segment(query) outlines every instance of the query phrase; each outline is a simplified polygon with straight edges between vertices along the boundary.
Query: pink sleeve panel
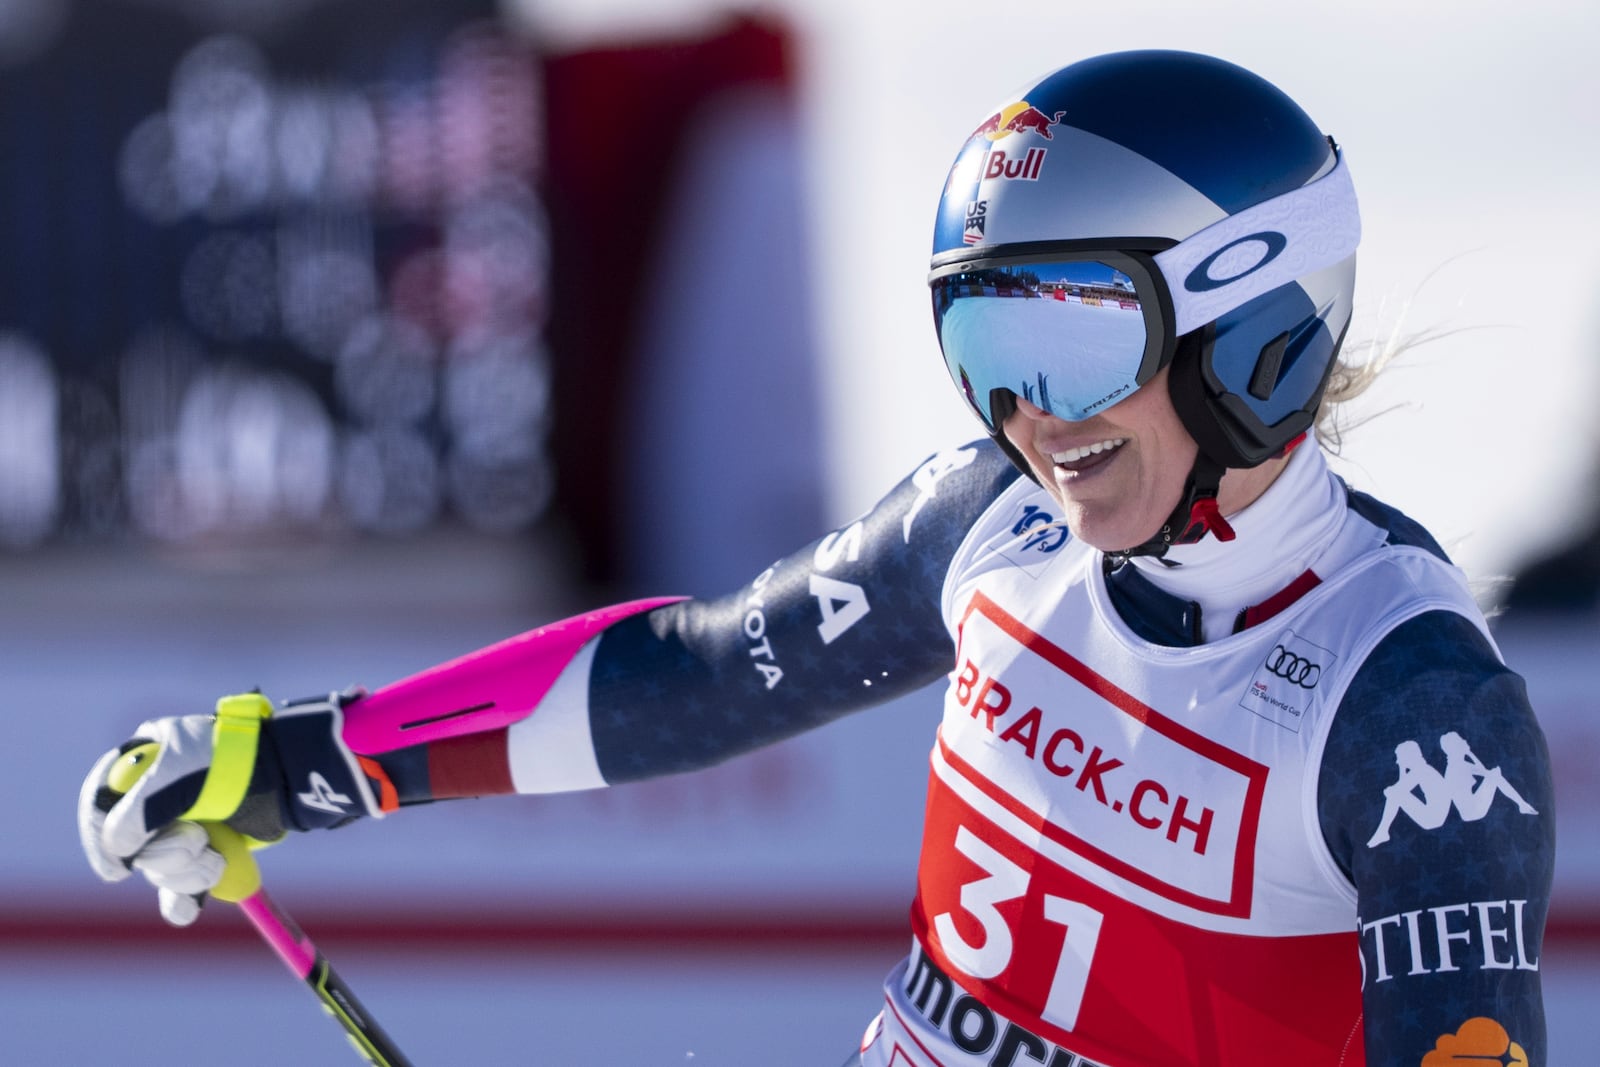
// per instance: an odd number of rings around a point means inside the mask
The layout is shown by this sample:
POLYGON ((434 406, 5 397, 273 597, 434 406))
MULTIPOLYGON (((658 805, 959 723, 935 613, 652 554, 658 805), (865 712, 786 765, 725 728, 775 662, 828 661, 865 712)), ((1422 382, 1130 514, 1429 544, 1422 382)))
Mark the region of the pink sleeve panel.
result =
POLYGON ((356 754, 372 755, 405 747, 504 728, 531 715, 564 668, 592 637, 623 619, 684 599, 671 597, 627 602, 544 626, 432 668, 385 687, 350 705, 345 712, 344 740, 356 754))

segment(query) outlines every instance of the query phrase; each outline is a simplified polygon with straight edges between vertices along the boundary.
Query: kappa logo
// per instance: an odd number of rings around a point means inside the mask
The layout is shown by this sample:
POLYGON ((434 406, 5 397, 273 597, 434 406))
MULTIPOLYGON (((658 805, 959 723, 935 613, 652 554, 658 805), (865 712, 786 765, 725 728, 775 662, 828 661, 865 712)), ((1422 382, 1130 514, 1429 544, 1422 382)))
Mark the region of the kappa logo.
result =
POLYGON ((1475 756, 1465 739, 1453 730, 1439 737, 1439 746, 1446 755, 1446 766, 1442 774, 1429 763, 1417 741, 1402 741, 1394 750, 1400 777, 1384 790, 1385 804, 1379 826, 1367 843, 1370 849, 1389 841, 1392 823, 1402 812, 1423 830, 1435 830, 1445 825, 1452 807, 1463 821, 1474 822, 1483 819, 1498 795, 1504 795, 1525 815, 1539 814, 1507 780, 1499 768, 1486 766, 1475 756))
POLYGON ((347 807, 352 804, 352 797, 335 790, 324 776, 317 772, 312 772, 309 776, 308 783, 311 789, 297 794, 298 801, 307 806, 334 815, 345 815, 347 807))
POLYGON ((902 521, 904 543, 910 544, 913 525, 917 517, 925 506, 936 498, 939 484, 945 477, 971 466, 978 457, 978 452, 970 447, 942 452, 929 459, 911 477, 912 484, 919 492, 902 521))

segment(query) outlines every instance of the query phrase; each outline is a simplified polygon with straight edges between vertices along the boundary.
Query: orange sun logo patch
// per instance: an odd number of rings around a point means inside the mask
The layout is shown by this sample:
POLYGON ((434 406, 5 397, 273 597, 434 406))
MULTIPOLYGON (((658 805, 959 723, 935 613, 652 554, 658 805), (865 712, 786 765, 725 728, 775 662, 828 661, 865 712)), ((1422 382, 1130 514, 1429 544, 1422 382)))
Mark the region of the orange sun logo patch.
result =
POLYGON ((1420 1067, 1528 1067, 1529 1061, 1525 1050, 1510 1038, 1504 1027, 1495 1020, 1485 1017, 1475 1017, 1462 1024, 1454 1034, 1441 1035, 1433 1049, 1422 1058, 1420 1067))

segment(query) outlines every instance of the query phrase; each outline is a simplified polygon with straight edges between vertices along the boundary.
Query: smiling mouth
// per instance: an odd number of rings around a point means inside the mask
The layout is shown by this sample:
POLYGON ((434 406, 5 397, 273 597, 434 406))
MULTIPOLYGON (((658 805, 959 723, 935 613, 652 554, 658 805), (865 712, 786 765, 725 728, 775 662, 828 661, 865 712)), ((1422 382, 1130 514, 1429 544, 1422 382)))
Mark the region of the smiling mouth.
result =
POLYGON ((1089 445, 1047 454, 1056 468, 1075 472, 1084 470, 1097 466, 1106 461, 1126 442, 1127 438, 1115 438, 1093 443, 1089 445))

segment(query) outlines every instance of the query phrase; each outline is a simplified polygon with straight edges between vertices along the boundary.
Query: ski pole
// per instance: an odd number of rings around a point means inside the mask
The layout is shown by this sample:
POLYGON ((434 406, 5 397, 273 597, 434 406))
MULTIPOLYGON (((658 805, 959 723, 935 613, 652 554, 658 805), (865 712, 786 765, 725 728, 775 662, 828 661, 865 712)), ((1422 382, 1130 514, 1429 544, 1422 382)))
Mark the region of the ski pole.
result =
MULTIPOLYGON (((203 823, 212 846, 223 856, 227 865, 220 881, 210 894, 218 899, 237 904, 255 930, 291 972, 306 983, 327 1013, 343 1028, 350 1043, 370 1063, 380 1067, 414 1067, 329 964, 325 956, 262 887, 259 868, 244 837, 221 822, 203 823)), ((130 749, 113 766, 107 776, 107 787, 118 794, 126 793, 153 762, 155 744, 130 749)))

